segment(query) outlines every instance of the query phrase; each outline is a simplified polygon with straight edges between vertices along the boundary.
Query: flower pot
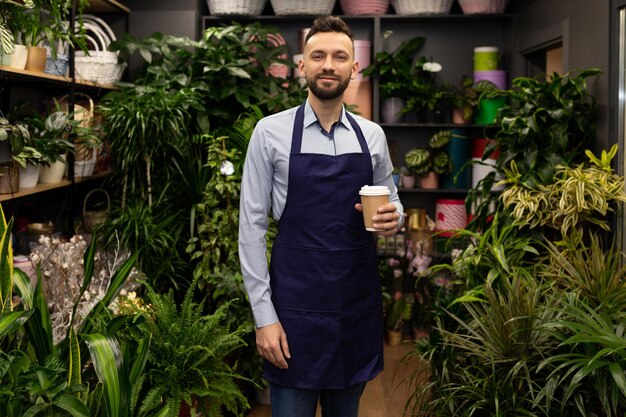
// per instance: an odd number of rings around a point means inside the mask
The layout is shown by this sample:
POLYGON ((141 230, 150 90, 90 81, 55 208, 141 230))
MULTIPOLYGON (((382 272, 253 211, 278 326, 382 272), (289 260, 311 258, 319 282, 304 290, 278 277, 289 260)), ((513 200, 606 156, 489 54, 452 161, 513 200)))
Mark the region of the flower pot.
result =
POLYGON ((31 188, 35 187, 37 185, 40 173, 41 165, 37 164, 27 164, 26 168, 19 167, 19 185, 20 189, 31 188))
POLYGON ((400 174, 392 174, 392 178, 394 183, 396 187, 399 187, 400 183, 400 174))
POLYGON ((399 346, 402 340, 402 333, 401 331, 391 330, 387 330, 386 335, 386 341, 388 345, 393 346, 399 346))
POLYGON ((406 189, 414 188, 416 184, 416 177, 412 175, 401 175, 401 183, 403 188, 408 188, 406 189))
POLYGON ((390 97, 383 100, 381 104, 381 117, 383 122, 390 124, 399 123, 402 121, 403 115, 401 112, 404 107, 405 103, 403 99, 398 97, 390 97))
POLYGON ((46 49, 42 47, 29 47, 27 51, 27 60, 25 65, 25 69, 31 71, 40 72, 44 72, 46 64, 46 49))
POLYGON ((16 69, 24 69, 26 65, 27 57, 27 49, 25 45, 15 45, 15 49, 14 53, 10 57, 10 61, 9 66, 16 69))
POLYGON ((436 173, 432 171, 423 176, 420 176, 420 187, 423 189, 438 189, 439 187, 439 175, 436 173))
POLYGON ((480 99, 476 115, 476 124, 481 125, 488 125, 494 123, 498 110, 506 104, 505 97, 497 97, 499 98, 487 99, 480 99))
POLYGON ((461 127, 452 129, 453 134, 447 148, 448 154, 452 163, 452 173, 440 176, 440 184, 443 189, 466 189, 470 187, 470 175, 471 171, 468 164, 471 158, 472 152, 472 140, 469 138, 466 130, 461 127))
POLYGON ((367 80, 352 80, 346 89, 342 100, 347 104, 354 105, 361 116, 369 120, 372 120, 372 90, 371 81, 367 80))
POLYGON ((471 121, 469 120, 464 118, 464 110, 463 108, 455 107, 452 111, 452 123, 455 124, 461 124, 459 125, 467 124, 471 121))
POLYGON ((13 161, 0 165, 0 194, 14 194, 19 192, 19 172, 17 163, 13 161))
POLYGON ((65 164, 62 160, 58 160, 49 166, 44 165, 41 169, 39 183, 52 184, 60 183, 63 179, 64 174, 65 170, 65 164))

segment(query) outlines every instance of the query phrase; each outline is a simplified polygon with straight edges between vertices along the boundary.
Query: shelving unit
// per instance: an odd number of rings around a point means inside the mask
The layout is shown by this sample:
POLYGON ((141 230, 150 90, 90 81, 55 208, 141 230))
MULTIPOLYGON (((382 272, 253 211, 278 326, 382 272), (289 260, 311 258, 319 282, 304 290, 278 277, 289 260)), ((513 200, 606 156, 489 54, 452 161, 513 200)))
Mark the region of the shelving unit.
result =
POLYGON ((75 85, 87 88, 109 90, 114 90, 118 88, 111 84, 105 84, 89 81, 77 79, 73 80, 69 77, 26 70, 22 70, 4 66, 0 66, 0 73, 4 77, 13 81, 18 81, 55 84, 69 87, 70 83, 74 82, 75 85))
MULTIPOLYGON (((117 89, 115 85, 82 80, 75 77, 55 75, 0 66, 0 102, 4 111, 16 102, 25 99, 36 110, 42 110, 43 104, 49 102, 52 97, 67 95, 70 108, 74 105, 74 96, 78 91, 86 92, 94 98, 117 89)), ((56 184, 38 184, 34 188, 23 189, 13 194, 0 194, 0 200, 11 215, 16 215, 27 209, 30 213, 36 205, 38 214, 48 213, 50 219, 64 219, 59 228, 68 234, 74 230, 73 219, 83 194, 91 188, 101 186, 102 181, 112 173, 102 172, 88 177, 73 177, 67 178, 56 184)), ((91 0, 89 6, 85 9, 85 13, 100 14, 108 20, 126 21, 130 9, 118 0, 91 0)), ((69 74, 73 74, 73 62, 70 62, 69 74)), ((117 26, 117 32, 120 33, 126 30, 117 26)))
MULTIPOLYGON (((73 181, 64 178, 61 182, 52 184, 45 184, 39 183, 36 187, 23 189, 16 193, 12 194, 0 194, 0 202, 14 200, 23 197, 48 191, 71 186, 73 181)), ((98 173, 88 177, 81 177, 73 179, 75 184, 76 184, 104 178, 112 174, 110 171, 98 173)))
MULTIPOLYGON (((443 71, 439 74, 444 82, 459 84, 463 75, 471 76, 473 72, 473 48, 477 46, 497 46, 501 52, 503 68, 507 68, 513 48, 514 19, 512 14, 472 15, 460 14, 457 10, 454 14, 410 16, 391 14, 371 16, 340 16, 350 25, 356 39, 370 40, 372 46, 371 61, 378 52, 394 50, 403 40, 422 35, 426 41, 418 55, 429 57, 443 66, 443 71), (391 32, 391 36, 384 35, 391 32)), ((386 133, 394 163, 398 166, 403 165, 404 156, 409 149, 418 146, 424 146, 431 135, 439 130, 458 128, 465 129, 473 137, 481 137, 489 126, 421 123, 407 123, 389 124, 379 123, 386 133)), ((244 23, 259 22, 264 25, 276 27, 284 38, 288 48, 289 56, 298 53, 299 35, 300 30, 310 26, 315 16, 277 16, 273 15, 251 16, 211 16, 201 17, 203 29, 236 21, 244 23)), ((464 189, 457 190, 452 189, 428 190, 416 189, 400 189, 399 193, 405 207, 426 207, 429 215, 434 219, 436 199, 445 196, 464 197, 468 190, 464 189)), ((380 123, 380 100, 377 81, 372 81, 372 120, 380 123)))

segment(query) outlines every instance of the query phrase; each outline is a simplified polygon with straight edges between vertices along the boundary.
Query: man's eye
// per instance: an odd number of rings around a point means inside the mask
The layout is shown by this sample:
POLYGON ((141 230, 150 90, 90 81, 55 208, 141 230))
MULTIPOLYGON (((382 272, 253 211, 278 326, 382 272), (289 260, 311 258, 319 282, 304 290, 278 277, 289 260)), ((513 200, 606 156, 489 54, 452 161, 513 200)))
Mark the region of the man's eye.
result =
POLYGON ((323 55, 321 54, 313 54, 312 57, 312 59, 316 60, 323 59, 323 55))

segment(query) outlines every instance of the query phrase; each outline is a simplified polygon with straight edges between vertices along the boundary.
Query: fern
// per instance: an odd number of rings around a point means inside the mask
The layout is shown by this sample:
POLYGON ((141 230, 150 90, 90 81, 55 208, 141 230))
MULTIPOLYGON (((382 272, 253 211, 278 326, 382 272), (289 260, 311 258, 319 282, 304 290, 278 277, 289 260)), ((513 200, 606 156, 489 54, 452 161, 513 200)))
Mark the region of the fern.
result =
POLYGON ((157 409, 166 412, 168 416, 177 416, 183 403, 187 404, 190 408, 204 416, 219 416, 224 408, 236 415, 241 415, 249 406, 235 381, 244 379, 238 374, 224 360, 226 356, 243 346, 242 329, 234 331, 229 330, 230 319, 229 310, 231 302, 223 304, 214 314, 206 315, 204 301, 200 303, 193 300, 198 277, 196 278, 186 293, 181 304, 177 305, 172 291, 166 294, 157 294, 152 287, 147 286, 147 295, 152 308, 150 313, 143 313, 145 321, 138 326, 139 338, 148 337, 152 338, 148 360, 148 378, 143 384, 149 388, 136 415, 143 416, 157 409))

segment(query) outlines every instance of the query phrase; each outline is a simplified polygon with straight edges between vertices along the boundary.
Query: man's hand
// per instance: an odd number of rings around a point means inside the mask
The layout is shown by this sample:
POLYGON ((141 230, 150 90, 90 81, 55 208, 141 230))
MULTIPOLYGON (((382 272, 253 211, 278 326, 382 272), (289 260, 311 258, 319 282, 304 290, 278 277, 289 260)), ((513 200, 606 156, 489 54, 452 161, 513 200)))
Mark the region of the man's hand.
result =
MULTIPOLYGON (((377 229, 376 234, 384 236, 392 236, 397 232, 398 222, 400 215, 397 211, 397 207, 393 203, 389 203, 378 208, 377 213, 373 218, 374 222, 373 227, 377 229)), ((355 206, 356 210, 362 212, 362 204, 358 203, 355 206)))
POLYGON ((286 335, 281 324, 278 322, 266 326, 260 327, 256 329, 256 341, 258 350, 261 356, 280 369, 288 369, 287 359, 290 359, 290 354, 286 335))

